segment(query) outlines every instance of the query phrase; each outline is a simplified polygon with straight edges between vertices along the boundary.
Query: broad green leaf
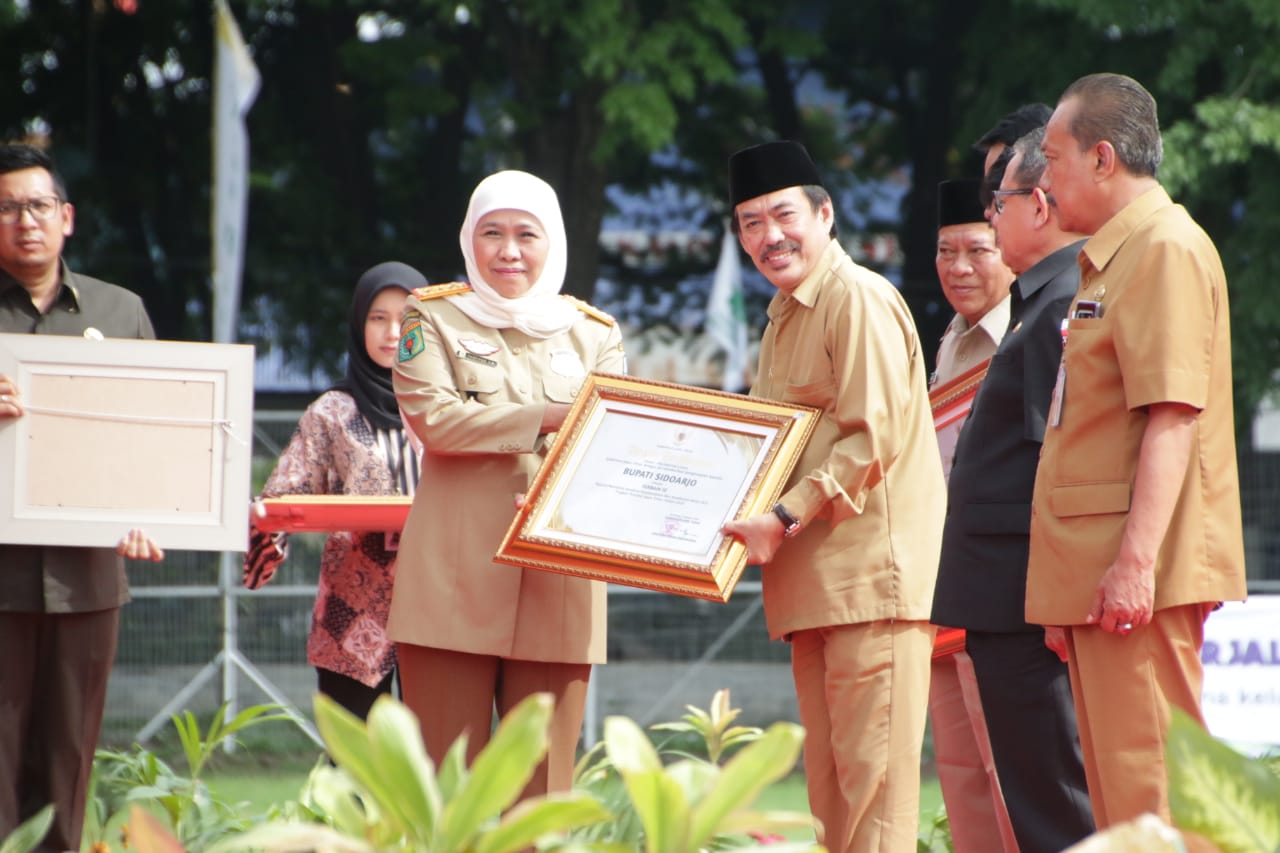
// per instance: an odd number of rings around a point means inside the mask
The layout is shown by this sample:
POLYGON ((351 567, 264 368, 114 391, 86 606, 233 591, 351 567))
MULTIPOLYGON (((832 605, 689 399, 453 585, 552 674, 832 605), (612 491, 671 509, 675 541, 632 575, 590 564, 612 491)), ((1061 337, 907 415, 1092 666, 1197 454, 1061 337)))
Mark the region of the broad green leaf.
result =
POLYGON ((325 694, 317 693, 314 699, 316 722, 329 754, 337 764, 345 770, 381 805, 388 820, 392 821, 398 832, 407 832, 412 816, 407 816, 396 806, 398 794, 395 788, 384 779, 372 757, 366 724, 325 694))
POLYGON ((689 843, 689 807, 679 783, 661 770, 646 771, 635 770, 623 772, 623 779, 633 806, 645 829, 645 850, 649 853, 687 853, 699 848, 689 843))
POLYGON ((384 780, 397 791, 396 806, 404 817, 406 828, 410 836, 424 842, 432 839, 442 808, 441 796, 435 778, 435 768, 426 752, 418 719, 407 707, 388 696, 376 701, 369 714, 368 733, 373 760, 384 780))
POLYGON ((53 805, 47 805, 30 818, 22 823, 0 842, 0 853, 28 853, 36 848, 46 836, 52 824, 54 816, 54 809, 53 805))
POLYGON ((619 716, 606 717, 604 728, 604 741, 609 758, 620 773, 658 771, 662 769, 662 763, 652 743, 636 723, 628 718, 619 716))
POLYGON ((502 720, 490 741, 477 756, 463 785, 445 807, 438 834, 441 850, 459 850, 481 830, 485 823, 494 818, 514 802, 528 782, 547 750, 547 729, 553 709, 553 699, 550 694, 538 693, 525 698, 502 720))
POLYGON ((538 839, 550 833, 559 832, 607 821, 613 816, 598 800, 588 794, 577 792, 557 794, 520 803, 508 813, 497 827, 483 835, 473 846, 473 853, 512 853, 530 846, 538 839))
POLYGON ((468 736, 464 731, 451 745, 437 771, 437 780, 443 803, 452 800, 465 782, 469 775, 469 771, 466 765, 466 756, 468 741, 468 736))
POLYGON ((758 739, 738 752, 725 766, 713 788, 693 811, 690 843, 696 848, 704 844, 715 834, 720 823, 734 810, 750 806, 762 790, 789 772, 797 759, 803 744, 804 731, 800 726, 790 723, 775 723, 758 739))
MULTIPOLYGON (((201 765, 201 738, 198 722, 192 712, 188 710, 172 717, 172 721, 177 732, 188 768, 193 770, 201 765)), ((225 705, 219 707, 220 714, 225 705)))
POLYGON ((1216 739, 1182 711, 1175 708, 1170 727, 1166 750, 1172 818, 1180 828, 1198 833, 1212 841, 1225 853, 1270 852, 1280 849, 1280 779, 1260 761, 1242 755, 1216 739))
POLYGON ((712 789, 721 772, 721 768, 715 764, 699 758, 692 758, 678 761, 668 765, 665 771, 666 775, 676 782, 683 793, 685 801, 691 808, 695 808, 712 789))
POLYGON ((369 822, 366 810, 377 806, 365 800, 363 809, 358 800, 361 792, 347 773, 335 767, 320 766, 312 770, 302 795, 303 803, 318 812, 339 831, 358 837, 363 836, 369 822))

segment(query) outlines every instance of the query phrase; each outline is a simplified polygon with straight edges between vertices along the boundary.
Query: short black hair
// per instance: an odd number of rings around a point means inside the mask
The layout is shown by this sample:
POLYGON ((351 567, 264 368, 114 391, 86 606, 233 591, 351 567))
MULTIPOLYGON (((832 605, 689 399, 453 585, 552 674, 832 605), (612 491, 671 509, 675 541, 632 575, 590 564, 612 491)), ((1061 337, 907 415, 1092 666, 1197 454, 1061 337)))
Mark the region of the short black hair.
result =
POLYGON ((1044 103, 1031 103, 1021 106, 1004 116, 989 130, 972 145, 975 150, 985 155, 993 145, 1000 144, 1010 147, 1020 138, 1036 128, 1046 125, 1052 114, 1052 109, 1044 103))
POLYGON ((51 156, 42 149, 26 144, 0 144, 0 175, 32 168, 40 168, 46 170, 51 176, 55 192, 62 201, 68 200, 65 184, 55 165, 51 156))
POLYGON ((1015 154, 1012 144, 1007 144, 993 163, 991 169, 984 175, 979 188, 979 201, 984 209, 989 207, 994 200, 994 191, 1000 188, 1008 165, 1015 154))

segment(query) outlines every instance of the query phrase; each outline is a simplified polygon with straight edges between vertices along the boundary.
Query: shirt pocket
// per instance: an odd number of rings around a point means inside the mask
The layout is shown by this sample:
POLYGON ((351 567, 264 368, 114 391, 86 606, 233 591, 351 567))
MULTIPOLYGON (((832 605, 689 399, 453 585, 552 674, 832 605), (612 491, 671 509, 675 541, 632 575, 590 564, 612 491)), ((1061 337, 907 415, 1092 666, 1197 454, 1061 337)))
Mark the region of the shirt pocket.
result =
POLYGON ((457 371, 458 389, 466 395, 486 402, 494 399, 493 395, 502 390, 504 383, 504 378, 501 372, 495 367, 473 364, 466 361, 459 361, 457 371))
POLYGON ((1049 496, 1049 508, 1054 515, 1060 518, 1125 513, 1130 509, 1131 487, 1127 481, 1109 481, 1054 486, 1049 496))
POLYGON ((586 379, 586 374, 579 376, 565 376, 549 373, 543 377, 543 390, 546 400, 557 403, 573 403, 586 379))

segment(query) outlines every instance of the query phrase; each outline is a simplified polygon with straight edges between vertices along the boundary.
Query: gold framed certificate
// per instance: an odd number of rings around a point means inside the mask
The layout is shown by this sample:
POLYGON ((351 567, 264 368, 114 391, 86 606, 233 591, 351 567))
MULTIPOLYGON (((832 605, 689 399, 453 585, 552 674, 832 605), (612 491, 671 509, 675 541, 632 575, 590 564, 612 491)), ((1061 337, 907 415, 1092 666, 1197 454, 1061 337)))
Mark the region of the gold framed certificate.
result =
POLYGON ((779 497, 816 423, 820 410, 701 388, 601 374, 589 375, 494 558, 501 563, 726 602, 747 563, 743 543, 720 533, 723 523, 767 511, 779 497))

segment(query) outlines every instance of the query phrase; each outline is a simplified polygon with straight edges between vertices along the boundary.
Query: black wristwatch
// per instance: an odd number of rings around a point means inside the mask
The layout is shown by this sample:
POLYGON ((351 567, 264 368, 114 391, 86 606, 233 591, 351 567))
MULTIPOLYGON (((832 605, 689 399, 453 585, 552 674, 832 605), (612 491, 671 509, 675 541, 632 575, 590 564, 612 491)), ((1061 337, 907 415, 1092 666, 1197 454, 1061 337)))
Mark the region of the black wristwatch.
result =
POLYGON ((773 513, 783 524, 785 537, 791 537, 800 531, 801 527, 799 520, 789 513, 781 503, 775 503, 772 508, 773 513))

